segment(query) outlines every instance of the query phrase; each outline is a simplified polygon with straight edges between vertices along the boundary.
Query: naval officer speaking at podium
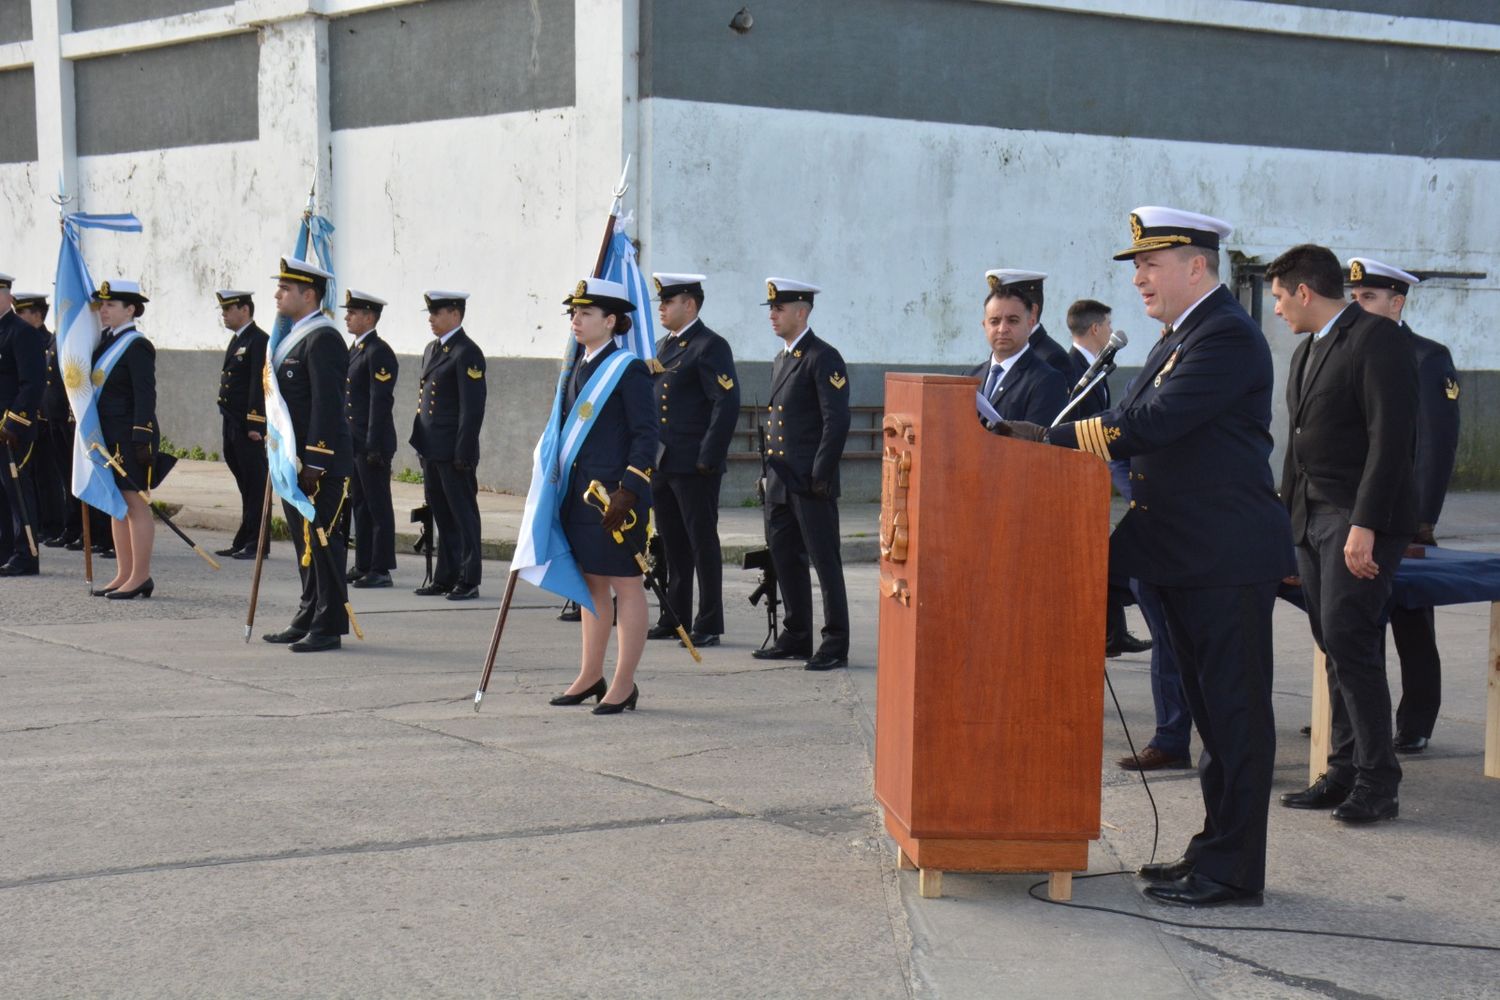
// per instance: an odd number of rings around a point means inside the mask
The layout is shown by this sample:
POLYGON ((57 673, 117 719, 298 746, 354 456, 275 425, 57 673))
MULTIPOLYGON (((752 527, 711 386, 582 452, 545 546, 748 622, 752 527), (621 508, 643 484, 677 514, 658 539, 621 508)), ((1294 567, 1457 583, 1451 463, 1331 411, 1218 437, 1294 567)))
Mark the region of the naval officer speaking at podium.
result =
POLYGON ((1293 570, 1289 518, 1275 491, 1269 466, 1274 373, 1265 336, 1218 278, 1220 241, 1231 232, 1229 224, 1202 214, 1147 206, 1131 213, 1133 242, 1115 258, 1134 261, 1135 277, 1147 313, 1165 326, 1130 391, 1110 411, 1046 431, 1034 425, 1008 423, 1000 432, 1093 452, 1103 459, 1129 458, 1134 491, 1129 510, 1111 537, 1111 562, 1121 573, 1158 587, 1190 707, 1204 747, 1198 767, 1207 816, 1179 861, 1143 868, 1147 895, 1162 902, 1187 905, 1259 904, 1263 892, 1267 825, 1275 746, 1272 706, 1272 610, 1278 582, 1293 570))

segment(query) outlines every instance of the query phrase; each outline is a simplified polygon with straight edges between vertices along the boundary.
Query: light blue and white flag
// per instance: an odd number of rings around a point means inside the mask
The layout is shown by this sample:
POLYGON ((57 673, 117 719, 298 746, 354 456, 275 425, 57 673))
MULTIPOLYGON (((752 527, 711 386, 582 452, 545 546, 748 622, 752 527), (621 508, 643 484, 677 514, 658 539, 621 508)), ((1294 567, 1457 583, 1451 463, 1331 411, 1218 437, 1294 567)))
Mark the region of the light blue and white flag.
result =
POLYGON ((599 277, 618 282, 626 288, 628 298, 636 307, 630 332, 615 338, 617 345, 629 351, 642 360, 650 363, 655 357, 655 314, 651 300, 652 286, 647 276, 641 272, 635 247, 625 232, 629 219, 617 219, 599 277))
POLYGON ((558 381, 548 422, 534 451, 534 468, 511 568, 530 583, 595 611, 587 586, 575 562, 559 516, 573 462, 606 401, 635 357, 623 349, 611 355, 581 389, 565 425, 561 426, 564 391, 572 375, 572 366, 565 366, 558 381))
POLYGON ((92 445, 105 446, 98 420, 93 358, 101 333, 96 313, 90 303, 95 287, 82 255, 79 239, 80 228, 96 228, 119 232, 140 232, 143 226, 134 215, 73 213, 64 217, 55 284, 57 358, 68 400, 76 420, 71 482, 72 495, 117 519, 123 519, 127 508, 112 473, 92 445))
MULTIPOLYGON (((294 326, 289 318, 278 316, 270 334, 263 377, 267 422, 267 457, 273 492, 292 506, 310 523, 316 520, 315 508, 298 483, 298 445, 289 410, 280 393, 275 368, 293 344, 298 333, 305 334, 308 327, 334 314, 337 304, 335 280, 329 279, 323 302, 323 313, 315 313, 294 326)), ((302 217, 293 255, 296 259, 312 262, 308 254, 310 244, 320 267, 333 274, 331 239, 334 228, 326 218, 313 213, 310 205, 302 217)))

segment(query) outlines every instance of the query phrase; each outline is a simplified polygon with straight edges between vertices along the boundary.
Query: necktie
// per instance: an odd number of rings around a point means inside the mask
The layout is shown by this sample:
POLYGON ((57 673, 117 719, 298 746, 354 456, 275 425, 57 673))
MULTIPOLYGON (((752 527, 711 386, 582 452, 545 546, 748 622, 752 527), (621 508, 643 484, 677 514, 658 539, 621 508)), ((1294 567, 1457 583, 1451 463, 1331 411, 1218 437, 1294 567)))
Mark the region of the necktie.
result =
POLYGON ((1321 355, 1323 348, 1323 341, 1315 337, 1304 360, 1299 398, 1305 397, 1311 381, 1312 374, 1317 366, 1317 360, 1321 355))
POLYGON ((1003 376, 1003 368, 999 363, 991 364, 991 368, 985 384, 984 396, 992 402, 997 388, 1000 381, 1003 376))

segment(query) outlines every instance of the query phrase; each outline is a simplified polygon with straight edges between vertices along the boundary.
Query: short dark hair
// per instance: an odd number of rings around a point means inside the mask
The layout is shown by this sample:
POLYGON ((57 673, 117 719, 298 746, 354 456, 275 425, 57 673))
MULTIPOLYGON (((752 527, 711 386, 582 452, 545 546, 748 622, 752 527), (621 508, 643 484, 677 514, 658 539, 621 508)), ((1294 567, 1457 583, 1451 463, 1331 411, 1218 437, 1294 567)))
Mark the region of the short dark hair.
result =
POLYGON ((705 300, 705 294, 701 286, 680 293, 693 300, 697 308, 701 310, 705 300))
POLYGON ((1036 307, 1039 311, 1042 304, 1040 287, 1033 293, 1017 285, 1002 285, 991 290, 983 301, 986 307, 989 301, 1000 299, 1016 299, 1029 309, 1036 307))
POLYGON ((1096 323, 1102 322, 1112 314, 1111 308, 1099 301, 1090 299, 1080 299, 1070 306, 1067 313, 1066 322, 1071 334, 1075 336, 1081 336, 1096 323))
POLYGON ((1328 248, 1314 244, 1301 244, 1288 249, 1269 264, 1264 275, 1267 281, 1279 280, 1284 289, 1294 291, 1304 284, 1315 294, 1328 299, 1343 299, 1344 281, 1342 265, 1336 255, 1328 248))
POLYGON ((37 311, 45 322, 49 309, 49 304, 44 300, 27 306, 23 309, 16 310, 19 312, 32 311, 37 311))

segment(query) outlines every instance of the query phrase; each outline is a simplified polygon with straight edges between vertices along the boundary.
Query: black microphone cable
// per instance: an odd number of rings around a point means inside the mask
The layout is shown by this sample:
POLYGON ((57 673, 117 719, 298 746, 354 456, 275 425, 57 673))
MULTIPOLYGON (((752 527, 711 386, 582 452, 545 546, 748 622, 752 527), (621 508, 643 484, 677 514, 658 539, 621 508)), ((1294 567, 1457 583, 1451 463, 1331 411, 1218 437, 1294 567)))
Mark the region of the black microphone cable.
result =
MULTIPOLYGON (((1261 925, 1211 924, 1174 920, 1112 907, 1051 899, 1037 892, 1049 882, 1043 879, 1028 887, 1027 894, 1034 900, 1051 905, 1127 917, 1160 925, 1189 930, 1232 931, 1338 938, 1446 949, 1500 953, 1500 946, 1484 944, 1397 937, 1341 931, 1261 925)), ((1141 780, 1151 806, 1153 818, 1153 837, 1151 855, 1146 864, 1153 863, 1156 856, 1160 826, 1159 813, 1144 770, 1138 770, 1141 780)), ((1106 666, 1105 681, 1132 756, 1139 764, 1138 755, 1106 666)), ((1122 869, 1074 876, 1073 881, 1137 874, 1136 870, 1122 869)))

